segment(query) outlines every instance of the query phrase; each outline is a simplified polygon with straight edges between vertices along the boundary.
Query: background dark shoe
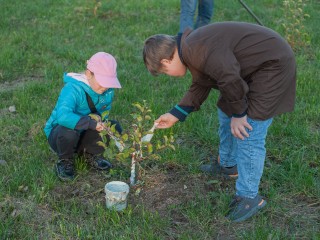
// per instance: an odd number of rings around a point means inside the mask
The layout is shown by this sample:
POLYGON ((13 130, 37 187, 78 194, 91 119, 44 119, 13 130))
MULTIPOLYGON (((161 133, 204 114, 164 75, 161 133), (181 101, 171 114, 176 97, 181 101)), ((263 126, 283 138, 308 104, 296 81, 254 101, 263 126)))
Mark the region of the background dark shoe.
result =
POLYGON ((75 177, 75 172, 74 168, 73 159, 60 159, 56 165, 56 170, 57 176, 58 176, 60 180, 64 181, 73 180, 75 177))
POLYGON ((201 171, 207 174, 213 175, 221 175, 227 178, 233 178, 233 179, 238 177, 237 165, 234 166, 229 168, 230 167, 224 167, 220 165, 220 160, 218 156, 218 159, 211 158, 212 163, 210 164, 201 165, 200 168, 201 171))
POLYGON ((228 215, 226 217, 233 222, 241 222, 246 220, 254 215, 259 212, 259 210, 266 206, 267 202, 259 195, 257 195, 254 199, 236 196, 233 200, 229 206, 230 207, 230 211, 228 215))

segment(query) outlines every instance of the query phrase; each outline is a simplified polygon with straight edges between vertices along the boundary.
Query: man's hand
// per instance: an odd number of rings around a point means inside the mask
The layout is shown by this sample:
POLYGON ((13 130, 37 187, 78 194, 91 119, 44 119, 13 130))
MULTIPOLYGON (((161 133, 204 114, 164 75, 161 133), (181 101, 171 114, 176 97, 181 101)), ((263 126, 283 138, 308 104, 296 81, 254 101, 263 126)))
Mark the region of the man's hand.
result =
POLYGON ((162 129, 169 128, 175 124, 178 120, 178 118, 177 118, 171 114, 169 113, 165 113, 167 114, 161 115, 156 121, 155 119, 155 124, 157 124, 157 126, 156 128, 162 129))
POLYGON ((230 126, 231 128, 231 132, 233 135, 233 136, 242 140, 244 140, 244 137, 249 137, 249 135, 246 129, 252 130, 252 129, 251 125, 247 122, 247 115, 241 118, 236 118, 232 117, 230 126))

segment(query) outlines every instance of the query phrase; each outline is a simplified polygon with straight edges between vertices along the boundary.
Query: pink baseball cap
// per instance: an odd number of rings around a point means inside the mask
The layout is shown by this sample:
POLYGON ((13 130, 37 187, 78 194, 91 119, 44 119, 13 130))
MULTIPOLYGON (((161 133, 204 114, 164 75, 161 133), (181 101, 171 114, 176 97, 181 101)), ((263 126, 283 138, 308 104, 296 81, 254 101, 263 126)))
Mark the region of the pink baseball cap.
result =
POLYGON ((117 64, 115 58, 110 54, 103 52, 99 52, 95 54, 87 61, 87 69, 94 73, 95 78, 98 83, 103 87, 108 88, 121 88, 121 85, 117 77, 117 70, 116 72, 117 64))

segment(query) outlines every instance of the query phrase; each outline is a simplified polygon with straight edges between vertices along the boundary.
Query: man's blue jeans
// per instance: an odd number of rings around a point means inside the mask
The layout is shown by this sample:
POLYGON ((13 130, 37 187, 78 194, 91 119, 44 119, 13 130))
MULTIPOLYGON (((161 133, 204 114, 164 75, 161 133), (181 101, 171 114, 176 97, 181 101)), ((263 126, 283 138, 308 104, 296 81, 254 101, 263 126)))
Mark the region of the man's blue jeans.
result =
POLYGON ((213 14, 214 0, 181 0, 181 4, 180 25, 179 33, 183 33, 186 28, 188 27, 196 29, 197 28, 208 24, 210 21, 213 14), (198 14, 196 23, 194 25, 194 18, 197 6, 197 2, 198 4, 198 14))
POLYGON ((249 137, 242 140, 234 137, 231 133, 230 124, 232 119, 229 117, 218 108, 219 128, 220 145, 219 147, 220 165, 226 167, 231 167, 237 164, 238 174, 238 178, 236 182, 236 195, 249 198, 254 198, 258 193, 260 180, 263 172, 265 157, 266 156, 265 141, 268 129, 272 122, 272 118, 262 121, 258 120, 254 120, 248 117, 247 118, 248 123, 252 126, 253 130, 251 131, 247 130, 249 134, 249 137))

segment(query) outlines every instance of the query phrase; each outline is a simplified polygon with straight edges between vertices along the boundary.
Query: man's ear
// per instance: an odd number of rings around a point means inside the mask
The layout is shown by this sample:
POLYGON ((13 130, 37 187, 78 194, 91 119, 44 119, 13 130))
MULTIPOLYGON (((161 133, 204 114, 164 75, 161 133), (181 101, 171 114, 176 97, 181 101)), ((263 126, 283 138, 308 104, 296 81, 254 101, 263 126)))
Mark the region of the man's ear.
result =
POLYGON ((171 63, 171 60, 165 59, 163 59, 159 62, 161 62, 161 64, 165 65, 165 66, 171 63))

